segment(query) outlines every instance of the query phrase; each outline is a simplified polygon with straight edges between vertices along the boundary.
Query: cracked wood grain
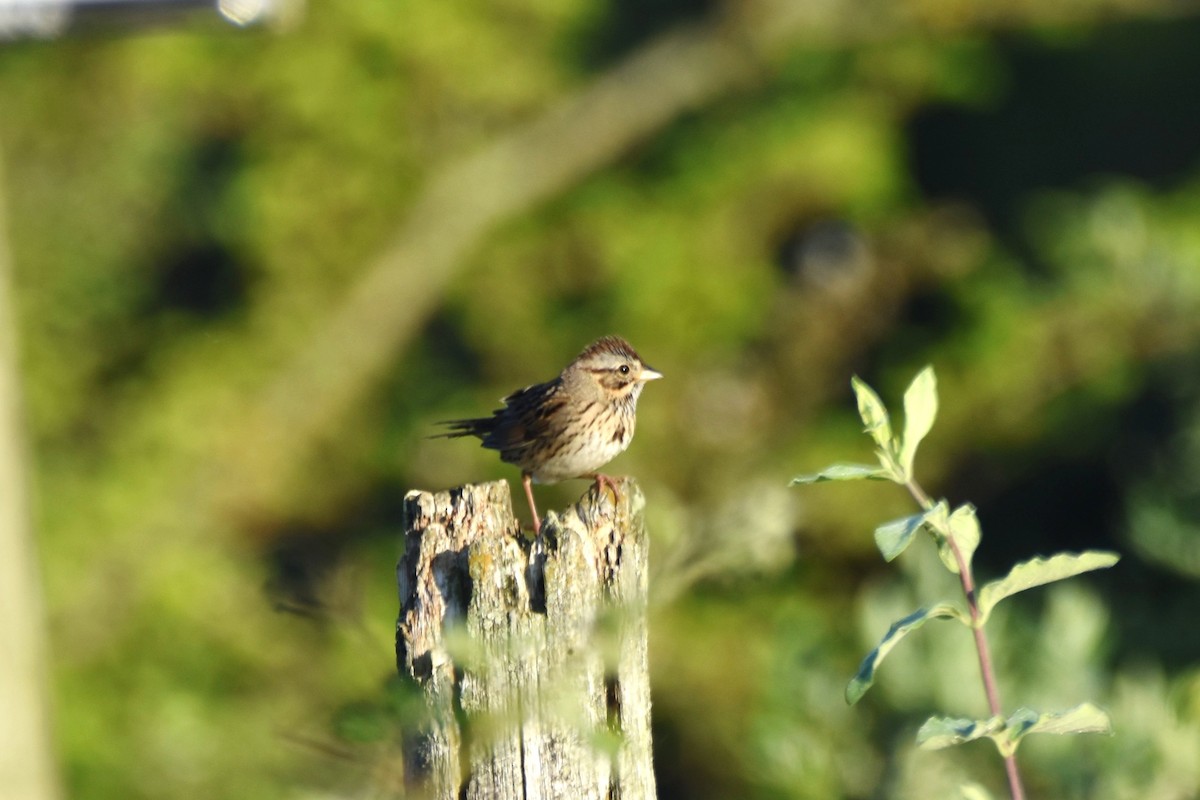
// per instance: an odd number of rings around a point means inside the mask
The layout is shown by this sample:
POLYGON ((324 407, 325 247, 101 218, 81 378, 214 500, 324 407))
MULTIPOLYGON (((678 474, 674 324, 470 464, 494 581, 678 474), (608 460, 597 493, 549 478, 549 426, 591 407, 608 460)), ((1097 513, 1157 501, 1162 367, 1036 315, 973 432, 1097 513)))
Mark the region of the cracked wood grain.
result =
POLYGON ((643 517, 644 497, 634 480, 618 480, 619 497, 593 489, 562 514, 549 513, 540 540, 523 536, 513 516, 507 483, 472 484, 441 493, 411 492, 405 500, 405 552, 398 565, 400 605, 396 642, 398 671, 421 688, 428 714, 418 732, 408 738, 405 755, 406 779, 413 791, 441 800, 550 799, 643 800, 656 795, 651 761, 650 704, 646 633, 647 541, 643 517))

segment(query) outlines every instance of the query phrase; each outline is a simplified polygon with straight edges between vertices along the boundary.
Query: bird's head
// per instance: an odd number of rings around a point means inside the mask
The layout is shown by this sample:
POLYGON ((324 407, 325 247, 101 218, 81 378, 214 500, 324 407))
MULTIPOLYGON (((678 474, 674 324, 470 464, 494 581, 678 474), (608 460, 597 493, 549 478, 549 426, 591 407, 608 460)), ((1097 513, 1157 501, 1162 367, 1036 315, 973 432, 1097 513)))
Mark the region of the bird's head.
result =
POLYGON ((635 402, 645 384, 650 381, 662 378, 662 374, 647 366, 628 342, 618 336, 606 336, 589 345, 563 372, 564 381, 590 384, 601 399, 611 402, 635 402))

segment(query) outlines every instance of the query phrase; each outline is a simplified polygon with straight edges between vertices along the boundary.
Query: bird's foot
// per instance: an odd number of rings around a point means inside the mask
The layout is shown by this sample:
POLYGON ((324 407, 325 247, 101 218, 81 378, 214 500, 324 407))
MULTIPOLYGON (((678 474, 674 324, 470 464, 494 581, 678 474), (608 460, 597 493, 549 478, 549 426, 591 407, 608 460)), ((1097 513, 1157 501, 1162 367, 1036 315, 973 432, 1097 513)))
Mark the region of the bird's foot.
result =
POLYGON ((620 494, 617 488, 616 480, 607 474, 597 473, 592 476, 595 481, 595 485, 598 492, 602 492, 606 487, 612 492, 614 503, 620 499, 620 494))

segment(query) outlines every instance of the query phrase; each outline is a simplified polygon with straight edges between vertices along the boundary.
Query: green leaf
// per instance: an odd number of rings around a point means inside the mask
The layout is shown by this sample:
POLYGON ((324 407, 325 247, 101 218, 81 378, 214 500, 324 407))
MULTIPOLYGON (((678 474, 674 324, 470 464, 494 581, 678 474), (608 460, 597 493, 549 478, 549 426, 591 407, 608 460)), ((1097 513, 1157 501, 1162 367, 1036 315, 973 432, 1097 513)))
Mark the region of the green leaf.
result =
POLYGON ((924 749, 939 749, 985 738, 993 740, 1001 754, 1007 756, 1015 752, 1022 738, 1033 733, 1074 734, 1091 732, 1112 733, 1111 721, 1107 713, 1091 703, 1084 703, 1066 711, 1040 714, 1028 708, 1019 708, 1006 720, 999 716, 984 720, 942 717, 932 717, 923 724, 917 735, 918 745, 924 749))
POLYGON ((865 657, 858 671, 846 687, 845 696, 848 704, 854 704, 861 698, 874 682, 875 671, 878 665, 902 638, 931 619, 942 618, 955 618, 969 625, 966 615, 953 605, 941 604, 929 609, 920 609, 894 623, 874 650, 865 657))
POLYGON ((936 417, 938 406, 936 387, 936 377, 932 366, 927 366, 916 376, 904 394, 905 424, 899 461, 906 478, 911 478, 913 474, 913 464, 918 446, 931 428, 936 417))
POLYGON ((1002 732, 998 732, 993 737, 1002 754, 1010 754, 1015 751, 1020 739, 1030 732, 1039 720, 1039 714, 1031 709, 1022 707, 1013 712, 1008 719, 1002 732))
POLYGON ((879 397, 869 385, 854 376, 851 381, 853 389, 856 395, 859 413, 864 425, 864 429, 885 453, 890 453, 894 452, 895 445, 888 415, 885 407, 879 397))
POLYGON ((1077 554, 1061 553, 1047 559, 1039 557, 1018 564, 1003 578, 989 583, 980 590, 978 598, 981 625, 986 621, 995 605, 1005 598, 1027 589, 1061 580, 1090 571, 1111 567, 1119 560, 1118 554, 1100 551, 1087 551, 1077 554))
POLYGON ((930 718, 922 725, 917 734, 918 745, 923 749, 940 749, 988 737, 1003 729, 1005 723, 1002 717, 998 716, 985 720, 977 720, 934 716, 930 718))
POLYGON ((828 481, 842 481, 868 479, 875 480, 886 480, 887 477, 883 469, 877 466, 854 464, 836 464, 828 467, 817 473, 796 476, 790 482, 790 486, 810 484, 828 481))
POLYGON ((1017 709, 1008 719, 1003 729, 991 735, 1000 753, 1006 756, 1015 753, 1022 739, 1031 733, 1048 733, 1062 735, 1095 732, 1112 734, 1111 721, 1107 713, 1091 703, 1084 703, 1071 709, 1060 712, 1042 713, 1026 708, 1017 709))
POLYGON ((933 537, 938 548, 938 555, 948 569, 953 573, 958 574, 958 564, 948 543, 948 539, 951 533, 950 524, 950 513, 948 505, 945 500, 939 500, 932 509, 929 509, 926 524, 933 537))
POLYGON ((956 509, 945 521, 944 536, 939 542, 939 555, 949 570, 955 574, 959 574, 959 566, 950 546, 950 540, 954 541, 960 552, 966 565, 970 565, 981 538, 981 533, 974 505, 964 504, 956 509))
POLYGON ((916 533, 927 522, 929 517, 935 513, 935 509, 888 522, 876 528, 874 534, 875 542, 886 562, 890 562, 900 555, 909 545, 916 533))
POLYGON ((1014 742, 1026 735, 1036 733, 1063 735, 1086 733, 1100 733, 1109 734, 1113 733, 1111 719, 1104 710, 1089 702, 1085 702, 1068 710, 1041 714, 1025 708, 1019 709, 1011 716, 1008 725, 1008 737, 1014 742))

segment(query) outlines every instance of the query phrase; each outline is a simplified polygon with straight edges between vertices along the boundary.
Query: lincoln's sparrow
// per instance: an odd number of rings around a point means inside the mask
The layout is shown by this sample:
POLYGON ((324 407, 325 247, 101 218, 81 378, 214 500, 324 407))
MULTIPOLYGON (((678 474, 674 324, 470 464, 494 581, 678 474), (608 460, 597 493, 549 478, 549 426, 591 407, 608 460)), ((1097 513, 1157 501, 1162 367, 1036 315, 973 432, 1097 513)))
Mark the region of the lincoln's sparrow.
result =
POLYGON ((524 388, 503 399, 504 406, 488 417, 443 422, 451 429, 441 437, 477 436, 483 447, 498 450, 503 461, 517 465, 522 471, 522 480, 533 518, 535 533, 541 529, 530 483, 554 483, 568 479, 587 477, 594 479, 600 488, 607 484, 617 494, 611 478, 595 471, 627 448, 634 434, 637 400, 646 382, 663 377, 645 364, 629 344, 620 337, 606 336, 591 344, 553 380, 524 388))

